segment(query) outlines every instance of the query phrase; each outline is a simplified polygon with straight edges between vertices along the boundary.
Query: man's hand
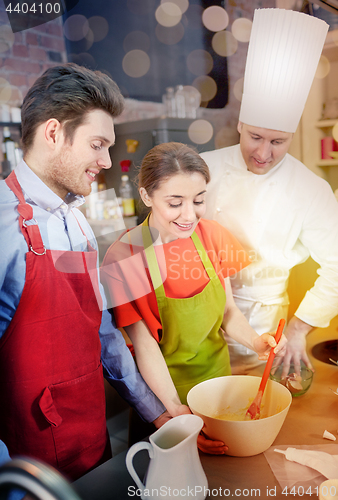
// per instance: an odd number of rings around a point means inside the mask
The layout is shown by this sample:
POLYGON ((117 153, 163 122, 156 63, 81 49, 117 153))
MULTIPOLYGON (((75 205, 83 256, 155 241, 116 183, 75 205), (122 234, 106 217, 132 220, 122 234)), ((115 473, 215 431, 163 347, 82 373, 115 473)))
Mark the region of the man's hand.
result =
POLYGON ((314 370, 306 351, 306 336, 313 328, 313 327, 294 316, 288 324, 285 331, 285 335, 288 340, 286 347, 286 352, 283 359, 279 359, 275 361, 274 366, 278 366, 283 362, 282 378, 288 374, 291 361, 294 365, 296 373, 300 373, 300 364, 302 360, 309 369, 314 370))

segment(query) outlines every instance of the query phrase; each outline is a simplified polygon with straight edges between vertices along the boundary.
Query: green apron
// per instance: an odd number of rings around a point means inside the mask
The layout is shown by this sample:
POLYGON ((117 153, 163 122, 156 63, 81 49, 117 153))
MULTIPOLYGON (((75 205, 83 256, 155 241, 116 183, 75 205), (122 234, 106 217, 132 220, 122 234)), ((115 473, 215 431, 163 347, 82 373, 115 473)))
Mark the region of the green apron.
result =
POLYGON ((166 297, 150 232, 147 217, 142 226, 143 243, 150 275, 155 292, 162 326, 162 337, 159 343, 161 350, 182 403, 186 404, 186 395, 194 385, 211 378, 220 376, 231 375, 230 362, 228 347, 220 330, 224 314, 226 299, 225 291, 205 250, 195 231, 191 237, 210 280, 201 292, 192 297, 186 298, 174 298, 166 297))

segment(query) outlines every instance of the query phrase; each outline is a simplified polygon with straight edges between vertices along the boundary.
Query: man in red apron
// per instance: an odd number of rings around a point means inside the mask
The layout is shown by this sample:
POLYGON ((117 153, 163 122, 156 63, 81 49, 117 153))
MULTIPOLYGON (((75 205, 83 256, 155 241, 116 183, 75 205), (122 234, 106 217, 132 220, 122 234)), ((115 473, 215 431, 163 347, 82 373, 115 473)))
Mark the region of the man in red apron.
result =
POLYGON ((0 186, 1 212, 0 240, 1 244, 0 284, 0 439, 5 442, 11 455, 25 455, 37 458, 55 467, 74 480, 109 458, 111 454, 105 419, 105 401, 103 374, 145 419, 161 425, 167 417, 163 406, 150 391, 139 374, 121 334, 112 324, 110 314, 104 308, 104 294, 98 281, 96 241, 86 219, 76 207, 83 203, 83 197, 90 194, 92 182, 100 171, 111 166, 109 150, 115 139, 113 120, 123 110, 123 99, 115 83, 105 75, 70 64, 49 69, 39 78, 28 92, 22 107, 22 137, 24 159, 0 186))

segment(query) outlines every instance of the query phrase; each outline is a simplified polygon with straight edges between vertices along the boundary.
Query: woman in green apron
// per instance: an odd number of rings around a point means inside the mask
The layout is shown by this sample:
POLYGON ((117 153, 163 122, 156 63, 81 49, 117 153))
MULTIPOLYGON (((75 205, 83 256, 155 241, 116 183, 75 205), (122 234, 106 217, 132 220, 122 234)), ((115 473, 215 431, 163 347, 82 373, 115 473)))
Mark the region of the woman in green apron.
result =
MULTIPOLYGON (((224 228, 215 221, 204 220, 206 188, 210 178, 208 168, 203 159, 191 147, 178 143, 166 143, 157 146, 148 152, 142 163, 139 175, 139 191, 143 202, 151 211, 143 224, 127 232, 110 247, 104 259, 101 271, 102 280, 110 297, 117 326, 123 327, 132 342, 138 367, 147 384, 163 403, 171 415, 175 416, 189 411, 185 405, 188 391, 195 385, 207 379, 231 374, 228 348, 224 338, 224 332, 258 354, 261 359, 266 359, 271 348, 281 355, 286 341, 284 337, 277 347, 273 336, 266 334, 259 336, 251 327, 234 302, 231 290, 230 277, 251 263, 249 257, 236 239, 224 228)), ((224 443, 212 442, 198 443, 205 452, 222 453, 224 443)))

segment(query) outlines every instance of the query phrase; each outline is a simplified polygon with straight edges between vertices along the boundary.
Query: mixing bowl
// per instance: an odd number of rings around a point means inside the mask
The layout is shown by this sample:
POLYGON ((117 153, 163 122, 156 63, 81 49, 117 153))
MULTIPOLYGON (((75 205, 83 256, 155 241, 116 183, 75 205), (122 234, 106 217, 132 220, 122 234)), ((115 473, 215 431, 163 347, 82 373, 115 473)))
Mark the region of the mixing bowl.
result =
POLYGON ((257 420, 226 420, 219 418, 225 415, 231 418, 243 418, 248 407, 256 396, 261 379, 261 377, 236 375, 214 378, 203 382, 193 387, 188 393, 187 402, 192 412, 202 418, 205 424, 203 431, 210 438, 223 441, 228 447, 227 455, 243 457, 256 455, 265 451, 272 445, 282 426, 290 406, 292 399, 289 389, 274 381, 268 380, 262 401, 261 410, 261 418, 257 420))
POLYGON ((277 369, 273 367, 270 373, 270 379, 275 381, 287 387, 290 391, 293 397, 301 396, 307 392, 312 383, 313 377, 313 372, 302 363, 301 362, 301 366, 299 378, 295 375, 295 369, 293 364, 290 364, 290 366, 287 377, 284 379, 281 378, 282 375, 283 365, 280 365, 277 369))

